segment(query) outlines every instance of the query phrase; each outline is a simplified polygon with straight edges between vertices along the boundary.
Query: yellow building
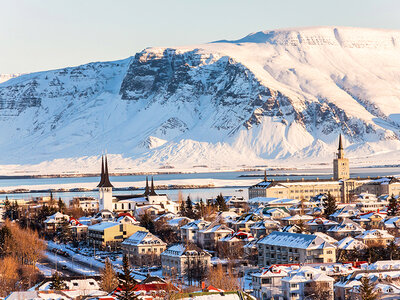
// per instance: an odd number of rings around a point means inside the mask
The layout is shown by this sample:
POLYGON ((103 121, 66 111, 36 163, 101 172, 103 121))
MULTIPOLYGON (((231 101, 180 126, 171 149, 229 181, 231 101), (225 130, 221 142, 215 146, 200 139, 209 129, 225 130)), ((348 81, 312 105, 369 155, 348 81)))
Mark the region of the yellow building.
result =
POLYGON ((117 248, 124 240, 138 231, 148 231, 143 227, 139 226, 128 223, 110 222, 102 222, 88 227, 88 239, 90 244, 98 248, 109 247, 113 249, 117 248))
POLYGON ((248 191, 250 199, 258 197, 279 198, 284 199, 307 200, 317 195, 329 193, 339 201, 343 203, 349 203, 355 195, 367 192, 377 196, 394 194, 397 195, 400 193, 400 181, 393 177, 381 178, 350 178, 349 167, 349 162, 347 158, 344 158, 344 154, 341 135, 340 137, 337 157, 333 162, 334 177, 332 179, 294 180, 279 181, 269 180, 265 177, 264 181, 250 187, 248 191))

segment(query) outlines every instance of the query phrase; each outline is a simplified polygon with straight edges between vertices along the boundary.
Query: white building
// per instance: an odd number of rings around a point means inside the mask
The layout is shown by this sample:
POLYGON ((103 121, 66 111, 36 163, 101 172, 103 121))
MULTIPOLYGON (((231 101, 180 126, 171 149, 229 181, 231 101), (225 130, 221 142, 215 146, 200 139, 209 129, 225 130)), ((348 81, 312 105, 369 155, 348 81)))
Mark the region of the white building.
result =
POLYGON ((274 264, 307 263, 334 263, 336 260, 336 247, 317 235, 301 234, 285 232, 272 232, 271 234, 259 240, 258 244, 259 260, 258 265, 265 267, 274 264))
POLYGON ((204 229, 209 226, 212 223, 207 221, 201 220, 195 220, 184 225, 180 228, 182 241, 194 243, 198 243, 198 233, 199 231, 204 229))
POLYGON ((327 276, 324 272, 308 266, 304 266, 296 270, 289 272, 288 276, 282 278, 282 286, 283 292, 285 299, 298 300, 302 300, 312 296, 317 297, 319 296, 321 300, 333 300, 334 298, 333 286, 334 282, 334 278, 327 276))
POLYGON ((145 231, 137 231, 131 236, 122 242, 121 245, 124 255, 127 255, 131 262, 136 265, 153 264, 159 260, 161 254, 166 248, 166 243, 156 236, 149 232, 145 231))
POLYGON ((192 244, 188 245, 176 244, 166 249, 161 255, 162 272, 163 276, 186 276, 188 268, 204 268, 202 267, 209 268, 211 261, 211 254, 192 244))

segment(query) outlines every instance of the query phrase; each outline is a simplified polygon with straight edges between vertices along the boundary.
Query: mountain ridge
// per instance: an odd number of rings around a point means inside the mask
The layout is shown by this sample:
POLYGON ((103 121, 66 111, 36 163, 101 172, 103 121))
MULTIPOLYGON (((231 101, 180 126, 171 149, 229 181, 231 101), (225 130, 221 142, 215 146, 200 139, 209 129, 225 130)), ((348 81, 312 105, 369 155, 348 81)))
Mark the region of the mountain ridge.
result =
POLYGON ((27 164, 64 159, 88 157, 90 161, 98 161, 97 155, 106 149, 120 161, 115 164, 127 168, 159 169, 167 165, 179 168, 189 168, 194 165, 207 165, 212 169, 260 165, 294 165, 329 162, 336 147, 338 133, 343 133, 349 156, 358 157, 357 164, 370 162, 380 164, 388 158, 380 157, 384 152, 397 161, 400 156, 400 31, 336 27, 313 28, 256 32, 236 41, 218 41, 207 44, 172 48, 148 48, 127 59, 113 62, 101 62, 25 75, 0 84, 0 123, 10 131, 0 135, 0 163, 27 164), (33 122, 24 124, 25 119, 33 122))

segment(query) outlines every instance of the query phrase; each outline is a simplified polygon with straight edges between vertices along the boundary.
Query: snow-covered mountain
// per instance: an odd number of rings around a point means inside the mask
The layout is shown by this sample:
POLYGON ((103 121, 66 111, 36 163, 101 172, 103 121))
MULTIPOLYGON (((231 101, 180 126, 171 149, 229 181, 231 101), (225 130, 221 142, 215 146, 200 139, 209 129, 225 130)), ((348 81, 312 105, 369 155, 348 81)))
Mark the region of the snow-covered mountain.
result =
POLYGON ((76 67, 23 75, 0 84, 0 164, 28 164, 44 162, 33 169, 60 172, 80 169, 97 170, 98 154, 105 150, 113 155, 113 165, 116 170, 140 170, 166 167, 187 168, 200 165, 215 168, 262 165, 287 165, 326 162, 330 163, 340 131, 344 136, 347 153, 355 162, 400 162, 400 31, 337 27, 318 27, 257 32, 235 41, 221 41, 188 47, 168 48, 148 48, 130 58, 115 62, 93 63, 76 67))
POLYGON ((21 75, 22 74, 16 73, 14 74, 0 74, 0 83, 2 83, 9 80, 10 79, 15 78, 21 75))

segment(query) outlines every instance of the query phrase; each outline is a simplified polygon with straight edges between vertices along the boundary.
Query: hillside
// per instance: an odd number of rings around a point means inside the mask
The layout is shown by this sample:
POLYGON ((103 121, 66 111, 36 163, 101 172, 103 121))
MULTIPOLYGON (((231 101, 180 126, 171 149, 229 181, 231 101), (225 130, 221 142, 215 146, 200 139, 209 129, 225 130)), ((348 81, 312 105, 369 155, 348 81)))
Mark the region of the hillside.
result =
POLYGON ((191 169, 199 165, 214 169, 223 168, 236 169, 245 166, 265 165, 272 166, 299 166, 307 164, 330 163, 337 144, 337 137, 340 132, 344 135, 346 151, 356 164, 373 164, 398 163, 400 159, 400 31, 334 27, 318 27, 257 32, 236 41, 219 41, 207 44, 174 48, 148 48, 130 58, 114 62, 95 63, 63 69, 23 75, 0 84, 0 122, 2 130, 0 137, 0 165, 16 164, 25 166, 9 166, 2 169, 30 172, 94 171, 98 169, 98 155, 106 150, 111 154, 113 167, 117 170, 134 171, 174 167, 178 169, 191 169), (32 167, 26 164, 40 164, 32 167))

